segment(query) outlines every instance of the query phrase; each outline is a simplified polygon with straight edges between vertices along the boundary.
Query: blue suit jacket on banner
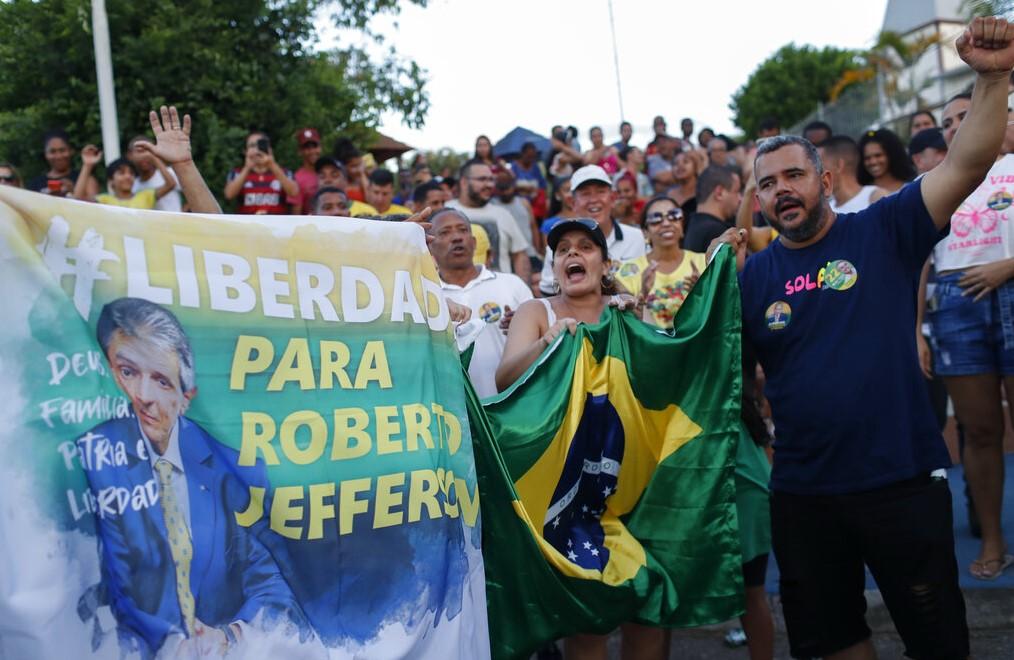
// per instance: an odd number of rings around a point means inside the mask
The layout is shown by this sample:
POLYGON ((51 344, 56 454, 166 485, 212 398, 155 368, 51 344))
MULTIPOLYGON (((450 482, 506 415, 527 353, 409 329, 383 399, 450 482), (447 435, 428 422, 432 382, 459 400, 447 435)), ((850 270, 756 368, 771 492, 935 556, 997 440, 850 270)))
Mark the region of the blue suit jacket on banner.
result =
MULTIPOLYGON (((223 626, 236 621, 252 622, 259 613, 272 622, 281 616, 300 624, 306 621, 268 546, 272 544, 263 518, 251 529, 239 526, 234 513, 245 511, 250 498, 249 486, 267 487, 264 464, 239 468, 238 452, 218 442, 194 422, 180 416, 178 439, 188 489, 193 551, 190 586, 195 599, 196 618, 210 626, 223 626)), ((111 607, 117 619, 122 638, 134 638, 144 652, 157 652, 168 634, 185 630, 176 592, 176 576, 158 491, 158 480, 145 453, 145 445, 135 416, 107 421, 91 430, 93 447, 107 438, 115 456, 117 451, 125 452, 126 461, 84 462, 91 489, 98 501, 97 529, 100 543, 103 580, 111 607)))

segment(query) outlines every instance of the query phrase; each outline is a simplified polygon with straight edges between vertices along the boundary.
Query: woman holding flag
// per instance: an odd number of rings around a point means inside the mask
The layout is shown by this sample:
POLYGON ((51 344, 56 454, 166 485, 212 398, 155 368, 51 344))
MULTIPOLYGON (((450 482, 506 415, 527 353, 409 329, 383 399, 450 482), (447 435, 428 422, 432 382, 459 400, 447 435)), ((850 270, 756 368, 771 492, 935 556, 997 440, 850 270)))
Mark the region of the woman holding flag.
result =
MULTIPOLYGON (((633 298, 616 295, 616 282, 611 272, 606 238, 596 221, 586 218, 562 221, 553 227, 546 239, 552 255, 555 279, 560 291, 556 296, 528 301, 519 307, 511 323, 502 359, 496 374, 496 383, 499 390, 504 391, 523 375, 563 331, 575 334, 578 323, 597 324, 606 306, 616 306, 622 310, 633 308, 633 298)), ((648 660, 669 658, 669 634, 667 630, 639 625, 631 622, 622 625, 623 637, 622 657, 648 660)), ((606 635, 579 634, 565 639, 565 654, 568 659, 607 658, 606 635)))

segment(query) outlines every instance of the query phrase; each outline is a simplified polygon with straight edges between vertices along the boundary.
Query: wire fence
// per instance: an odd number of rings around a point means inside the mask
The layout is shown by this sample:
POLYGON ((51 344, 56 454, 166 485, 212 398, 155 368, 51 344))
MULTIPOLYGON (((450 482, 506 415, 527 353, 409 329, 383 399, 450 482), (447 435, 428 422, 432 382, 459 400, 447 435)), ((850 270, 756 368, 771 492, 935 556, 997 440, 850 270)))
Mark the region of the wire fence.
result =
POLYGON ((945 68, 944 63, 953 60, 953 39, 948 35, 938 44, 930 47, 914 65, 886 76, 882 73, 872 80, 850 85, 834 102, 818 105, 808 116, 789 128, 789 133, 800 134, 808 123, 819 120, 828 123, 836 134, 843 134, 858 138, 866 129, 889 128, 904 138, 908 136, 910 116, 918 110, 931 110, 939 119, 939 111, 950 97, 968 87, 974 79, 971 71, 962 65, 945 68), (892 84, 887 83, 889 77, 892 84))

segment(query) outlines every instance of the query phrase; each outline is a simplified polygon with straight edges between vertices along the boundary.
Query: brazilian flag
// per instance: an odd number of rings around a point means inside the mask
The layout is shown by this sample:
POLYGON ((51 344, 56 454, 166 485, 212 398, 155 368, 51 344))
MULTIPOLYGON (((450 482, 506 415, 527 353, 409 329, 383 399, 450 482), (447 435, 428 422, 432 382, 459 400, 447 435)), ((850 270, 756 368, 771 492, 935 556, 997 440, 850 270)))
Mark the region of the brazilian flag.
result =
POLYGON ((734 254, 723 247, 694 288, 675 319, 675 330, 661 332, 628 314, 608 310, 597 325, 580 325, 575 337, 565 333, 507 392, 481 403, 469 389, 469 408, 481 499, 490 632, 494 658, 523 658, 548 641, 579 632, 604 634, 626 621, 669 627, 690 627, 727 620, 743 612, 741 558, 735 503, 734 468, 741 396, 740 309, 734 254))

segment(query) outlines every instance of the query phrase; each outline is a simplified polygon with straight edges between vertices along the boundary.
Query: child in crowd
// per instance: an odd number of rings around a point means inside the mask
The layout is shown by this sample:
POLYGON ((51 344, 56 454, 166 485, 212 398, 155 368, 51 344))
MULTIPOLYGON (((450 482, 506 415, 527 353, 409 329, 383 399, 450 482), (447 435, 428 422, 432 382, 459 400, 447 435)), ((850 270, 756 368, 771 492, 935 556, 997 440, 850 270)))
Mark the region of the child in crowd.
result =
POLYGON ((82 166, 74 188, 74 197, 80 200, 139 209, 154 209, 156 201, 173 190, 176 184, 174 178, 164 163, 155 158, 155 163, 165 182, 162 186, 156 189, 146 189, 133 193, 133 186, 138 174, 136 166, 126 158, 119 158, 107 165, 107 187, 109 192, 90 196, 87 191, 87 185, 94 169, 101 161, 102 153, 95 145, 88 145, 82 151, 82 166))

